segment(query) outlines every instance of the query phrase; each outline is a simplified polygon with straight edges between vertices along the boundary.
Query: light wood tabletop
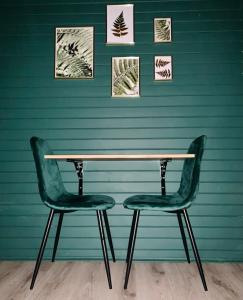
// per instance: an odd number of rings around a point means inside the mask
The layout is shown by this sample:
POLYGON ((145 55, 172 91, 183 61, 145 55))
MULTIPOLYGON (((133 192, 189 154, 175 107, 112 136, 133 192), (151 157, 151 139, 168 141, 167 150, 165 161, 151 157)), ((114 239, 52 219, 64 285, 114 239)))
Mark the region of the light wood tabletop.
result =
POLYGON ((118 160, 163 160, 182 159, 195 158, 195 154, 175 154, 169 153, 167 154, 86 154, 75 155, 70 154, 52 155, 44 155, 45 159, 66 160, 73 160, 92 161, 100 161, 105 160, 103 161, 118 160))

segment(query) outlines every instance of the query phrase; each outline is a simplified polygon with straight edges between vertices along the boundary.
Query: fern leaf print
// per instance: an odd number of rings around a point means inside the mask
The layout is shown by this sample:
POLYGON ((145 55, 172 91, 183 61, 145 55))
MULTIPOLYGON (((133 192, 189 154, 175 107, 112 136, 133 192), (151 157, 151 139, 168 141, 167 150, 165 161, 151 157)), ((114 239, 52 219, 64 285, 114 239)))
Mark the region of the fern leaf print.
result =
POLYGON ((113 31, 113 35, 117 37, 121 37, 128 34, 128 33, 127 29, 128 31, 127 25, 126 25, 124 20, 123 11, 121 13, 116 19, 113 23, 113 27, 115 27, 111 30, 113 31))
POLYGON ((161 59, 156 59, 156 67, 163 67, 170 63, 170 61, 166 61, 161 59))
POLYGON ((170 42, 171 40, 171 19, 169 18, 162 18, 158 19, 154 19, 154 41, 157 42, 170 42))
POLYGON ((86 79, 93 78, 93 27, 72 27, 68 28, 56 28, 56 57, 55 74, 55 78, 86 79))
POLYGON ((139 58, 137 57, 116 57, 112 59, 112 96, 115 97, 135 97, 139 96, 139 58))
POLYGON ((172 78, 172 57, 170 56, 155 56, 154 65, 154 74, 155 80, 171 80, 172 78))

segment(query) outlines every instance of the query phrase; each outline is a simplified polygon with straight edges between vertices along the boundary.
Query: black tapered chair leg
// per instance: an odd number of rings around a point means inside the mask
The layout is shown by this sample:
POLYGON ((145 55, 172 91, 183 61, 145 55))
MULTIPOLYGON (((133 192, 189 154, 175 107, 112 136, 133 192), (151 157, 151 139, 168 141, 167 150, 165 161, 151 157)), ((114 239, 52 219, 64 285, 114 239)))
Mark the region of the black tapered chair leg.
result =
POLYGON ((207 291, 208 290, 204 274, 200 257, 196 243, 194 235, 192 229, 188 214, 186 210, 187 209, 183 209, 183 213, 189 236, 191 241, 191 243, 193 250, 195 258, 199 272, 202 282, 205 291, 207 291))
POLYGON ((61 230, 63 219, 64 214, 65 213, 61 212, 59 214, 59 219, 56 233, 53 252, 52 258, 52 262, 56 261, 55 260, 56 253, 59 240, 61 230))
POLYGON ((124 289, 127 289, 128 282, 131 269, 131 268, 133 257, 134 250, 136 238, 138 225, 140 213, 140 210, 135 210, 134 213, 134 218, 135 218, 134 222, 134 226, 131 239, 131 243, 130 248, 128 260, 126 271, 124 287, 124 289))
POLYGON ((106 244, 104 231, 102 218, 102 214, 100 210, 98 210, 97 212, 96 210, 97 216, 97 217, 99 229, 101 243, 103 254, 106 271, 108 282, 109 288, 112 289, 112 285, 110 269, 107 250, 106 244))
POLYGON ((112 239, 110 228, 109 222, 108 219, 107 213, 104 209, 103 214, 106 230, 107 236, 109 244, 112 257, 114 263, 116 261, 115 256, 113 244, 112 239))
POLYGON ((36 262, 35 267, 33 274, 31 283, 30 288, 31 289, 33 289, 37 276, 39 269, 43 256, 43 255, 48 237, 53 219, 54 215, 54 209, 51 209, 48 219, 43 237, 39 251, 36 262))
POLYGON ((185 234, 182 220, 181 216, 181 212, 179 211, 177 211, 177 216, 180 229, 181 234, 184 247, 186 255, 186 256, 188 263, 190 263, 190 259, 189 252, 187 244, 187 242, 185 234))
POLYGON ((130 231, 129 239, 128 244, 127 250, 126 263, 128 263, 129 255, 130 255, 131 245, 132 236, 134 228, 135 218, 136 220, 136 214, 134 213, 133 215, 131 228, 130 231))

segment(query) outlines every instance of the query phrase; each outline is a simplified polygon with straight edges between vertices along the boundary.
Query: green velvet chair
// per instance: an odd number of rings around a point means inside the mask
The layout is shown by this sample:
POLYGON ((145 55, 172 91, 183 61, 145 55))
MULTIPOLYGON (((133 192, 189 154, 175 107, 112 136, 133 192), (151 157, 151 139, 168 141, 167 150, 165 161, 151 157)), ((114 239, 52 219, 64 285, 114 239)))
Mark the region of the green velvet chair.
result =
POLYGON ((38 180, 39 191, 41 199, 46 206, 50 208, 50 211, 44 234, 39 251, 32 279, 30 289, 33 289, 39 269, 45 248, 54 215, 58 214, 59 218, 54 245, 54 248, 52 257, 52 261, 54 261, 58 244, 63 218, 64 214, 76 211, 84 211, 91 210, 96 211, 101 242, 109 288, 112 288, 111 277, 103 224, 102 217, 103 215, 104 220, 113 261, 115 261, 115 257, 110 230, 107 214, 106 210, 111 209, 115 204, 114 198, 104 195, 77 195, 66 192, 56 160, 45 159, 44 155, 53 153, 46 141, 37 137, 32 137, 30 141, 36 168, 38 180))
POLYGON ((184 162, 180 186, 177 192, 171 195, 137 195, 127 198, 124 202, 124 207, 134 211, 128 246, 127 256, 126 260, 127 264, 124 287, 126 289, 127 287, 130 273, 134 250, 140 213, 141 210, 146 210, 161 211, 171 213, 175 213, 177 216, 182 239, 188 263, 190 263, 189 253, 181 215, 183 215, 191 242, 192 247, 197 265, 205 291, 207 291, 207 286, 200 258, 187 210, 192 204, 195 199, 198 192, 199 185, 200 167, 206 140, 206 136, 204 135, 195 139, 191 144, 187 152, 190 153, 195 154, 195 159, 186 159, 184 162))

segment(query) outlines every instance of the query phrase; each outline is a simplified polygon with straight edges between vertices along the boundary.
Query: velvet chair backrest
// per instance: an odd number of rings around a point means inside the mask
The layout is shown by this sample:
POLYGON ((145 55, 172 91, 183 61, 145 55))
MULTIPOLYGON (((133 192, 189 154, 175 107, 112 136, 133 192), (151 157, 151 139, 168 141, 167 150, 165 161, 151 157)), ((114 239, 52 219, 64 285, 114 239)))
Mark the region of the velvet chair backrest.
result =
POLYGON ((195 159, 186 159, 184 162, 180 186, 178 192, 186 201, 193 201, 195 198, 199 188, 200 168, 206 141, 206 137, 207 136, 203 135, 194 140, 189 147, 188 152, 190 154, 195 154, 195 159))
POLYGON ((47 141, 37 137, 31 137, 30 142, 34 158, 37 173, 39 189, 40 194, 41 198, 44 202, 48 202, 49 200, 54 201, 58 201, 66 191, 64 187, 58 165, 56 160, 46 159, 45 160, 44 155, 53 154, 53 153, 48 144, 47 141))

